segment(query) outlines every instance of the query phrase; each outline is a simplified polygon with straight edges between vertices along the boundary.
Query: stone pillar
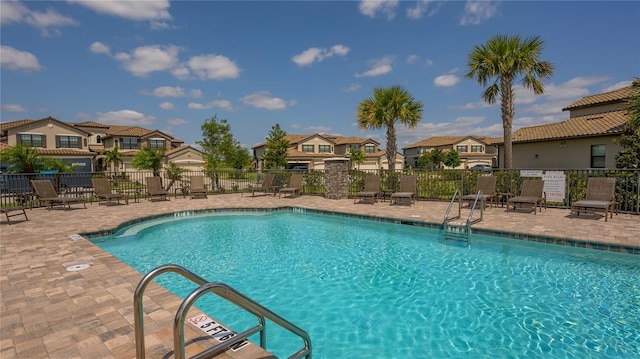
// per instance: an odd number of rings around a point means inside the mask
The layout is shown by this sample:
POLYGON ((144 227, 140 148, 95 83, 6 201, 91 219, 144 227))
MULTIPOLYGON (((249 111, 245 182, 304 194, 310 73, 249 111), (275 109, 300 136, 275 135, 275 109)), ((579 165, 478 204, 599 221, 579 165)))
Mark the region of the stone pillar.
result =
POLYGON ((349 162, 348 158, 331 158, 329 159, 325 159, 325 197, 329 199, 344 199, 348 198, 349 173, 348 174, 349 162))

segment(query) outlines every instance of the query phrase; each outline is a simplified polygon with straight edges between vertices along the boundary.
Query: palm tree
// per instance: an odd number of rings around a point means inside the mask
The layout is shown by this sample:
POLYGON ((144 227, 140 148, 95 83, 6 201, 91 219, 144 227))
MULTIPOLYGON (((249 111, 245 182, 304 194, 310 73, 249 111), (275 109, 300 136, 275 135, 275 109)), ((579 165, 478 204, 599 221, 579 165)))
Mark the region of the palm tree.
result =
POLYGON ((104 165, 107 166, 110 164, 113 164, 114 171, 117 177, 118 168, 118 164, 121 160, 122 159, 122 155, 119 151, 119 150, 118 146, 116 146, 111 150, 107 150, 103 152, 104 157, 105 155, 104 165))
POLYGON ((4 150, 0 151, 0 162, 6 162, 11 164, 10 172, 15 173, 33 173, 40 170, 41 159, 39 151, 33 147, 19 144, 14 146, 5 148, 4 150))
POLYGON ((544 90, 542 80, 550 77, 554 71, 553 65, 546 61, 539 61, 544 42, 537 36, 522 39, 518 36, 498 35, 489 39, 485 45, 476 45, 469 55, 467 64, 469 72, 464 76, 469 79, 475 79, 481 86, 485 86, 490 80, 494 81, 482 94, 483 101, 494 104, 499 95, 501 100, 501 112, 504 134, 504 168, 512 168, 512 127, 515 111, 514 106, 515 100, 513 83, 522 75, 522 83, 525 88, 533 90, 536 95, 542 94, 544 90))
POLYGON ((387 88, 378 87, 374 89, 373 97, 363 100, 358 106, 358 124, 361 129, 377 129, 386 128, 386 155, 389 165, 389 170, 394 171, 397 150, 395 122, 399 120, 402 124, 412 128, 416 127, 422 116, 423 105, 420 101, 416 101, 410 93, 400 86, 394 86, 387 88))

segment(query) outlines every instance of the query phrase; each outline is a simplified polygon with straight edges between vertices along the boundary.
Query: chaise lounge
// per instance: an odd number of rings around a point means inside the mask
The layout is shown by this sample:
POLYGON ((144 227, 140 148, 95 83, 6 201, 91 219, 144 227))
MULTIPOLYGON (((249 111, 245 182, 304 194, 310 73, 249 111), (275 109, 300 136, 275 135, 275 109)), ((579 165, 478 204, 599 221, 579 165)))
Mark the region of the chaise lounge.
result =
POLYGON ((522 208, 531 207, 535 216, 536 213, 539 206, 540 213, 542 209, 542 204, 545 200, 544 191, 544 180, 524 180, 523 183, 520 196, 517 196, 507 199, 507 213, 512 205, 514 210, 518 207, 522 208))
POLYGON ((289 186, 284 188, 281 188, 279 192, 279 199, 282 194, 285 194, 286 199, 288 193, 291 198, 297 197, 299 195, 302 188, 303 175, 299 173, 295 173, 291 175, 289 186))
POLYGON ((364 187, 362 191, 358 192, 354 195, 354 203, 362 203, 365 201, 369 200, 371 204, 376 203, 379 197, 381 192, 380 187, 381 180, 380 175, 374 174, 370 174, 365 177, 365 182, 364 187))
MULTIPOLYGON (((247 189, 252 192, 252 197, 255 196, 255 192, 259 191, 264 193, 265 196, 269 191, 273 191, 274 190, 273 183, 275 178, 275 174, 265 174, 263 180, 263 182, 254 186, 251 186, 247 189)), ((275 196, 275 191, 274 194, 275 196)))
POLYGON ((147 199, 151 201, 154 197, 158 197, 161 199, 170 200, 168 196, 168 192, 162 186, 162 182, 161 178, 157 176, 147 177, 145 179, 147 187, 146 190, 147 199))
POLYGON ((128 199, 124 194, 120 193, 114 193, 109 182, 108 178, 93 178, 91 179, 95 194, 98 200, 98 205, 100 205, 103 199, 105 203, 108 207, 114 200, 119 204, 121 199, 125 199, 125 204, 128 204, 128 199))
POLYGON ((476 193, 471 194, 466 195, 462 197, 462 200, 466 202, 474 202, 476 197, 477 192, 480 191, 480 199, 483 204, 489 203, 491 207, 496 194, 496 177, 492 175, 488 175, 486 176, 479 176, 478 179, 476 188, 476 193))
POLYGON ((207 199, 207 190, 206 186, 204 182, 204 175, 196 175, 190 177, 190 185, 189 190, 190 200, 197 196, 201 196, 207 199))
POLYGON ((390 199, 390 205, 397 204, 407 204, 410 206, 416 201, 417 183, 417 175, 403 175, 400 179, 399 187, 398 191, 391 194, 390 199))
POLYGON ((615 189, 616 179, 614 178, 596 177, 589 177, 587 184, 587 190, 585 199, 573 203, 571 207, 571 214, 575 213, 579 217, 580 212, 587 213, 591 213, 604 212, 605 223, 609 215, 612 219, 615 205, 615 189))
POLYGON ((38 201, 44 202, 48 210, 51 210, 53 206, 58 204, 62 205, 64 210, 70 209, 72 203, 83 203, 85 210, 87 207, 84 198, 82 197, 60 196, 57 192, 50 180, 31 180, 31 183, 34 189, 38 201))

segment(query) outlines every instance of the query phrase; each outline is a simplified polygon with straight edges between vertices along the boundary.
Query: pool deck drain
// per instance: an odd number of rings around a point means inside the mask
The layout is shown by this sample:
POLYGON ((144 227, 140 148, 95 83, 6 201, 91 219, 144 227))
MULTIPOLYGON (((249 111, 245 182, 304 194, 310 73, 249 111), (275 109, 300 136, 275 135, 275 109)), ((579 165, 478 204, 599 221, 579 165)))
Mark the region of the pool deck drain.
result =
MULTIPOLYGON (((379 202, 374 205, 354 204, 352 199, 335 200, 305 195, 291 199, 268 196, 242 197, 238 194, 210 195, 208 199, 173 198, 169 201, 140 202, 113 206, 99 206, 95 203, 68 211, 39 208, 29 210, 29 221, 16 222, 9 226, 4 220, 0 224, 0 354, 0 358, 135 358, 132 299, 134 290, 143 275, 88 241, 70 238, 70 234, 109 231, 125 221, 155 215, 219 208, 271 208, 289 206, 328 211, 347 212, 351 215, 374 216, 409 221, 441 222, 449 202, 420 201, 412 206, 389 206, 388 202, 379 202), (86 263, 90 268, 69 272, 65 268, 86 263)), ((524 237, 533 236, 552 242, 558 239, 566 239, 568 245, 574 239, 588 247, 597 248, 610 244, 620 248, 640 248, 640 215, 618 214, 607 222, 600 216, 570 217, 568 209, 545 209, 540 213, 506 212, 506 208, 497 207, 485 210, 484 220, 473 227, 486 233, 517 232, 524 237)), ((163 357, 172 350, 172 320, 182 300, 154 283, 146 290, 145 315, 147 357, 163 357)), ((260 347, 252 344, 251 351, 226 352, 218 358, 255 358, 265 353, 252 350, 260 347)), ((201 333, 191 329, 192 343, 187 346, 187 355, 193 355, 203 349, 199 346, 201 333)))

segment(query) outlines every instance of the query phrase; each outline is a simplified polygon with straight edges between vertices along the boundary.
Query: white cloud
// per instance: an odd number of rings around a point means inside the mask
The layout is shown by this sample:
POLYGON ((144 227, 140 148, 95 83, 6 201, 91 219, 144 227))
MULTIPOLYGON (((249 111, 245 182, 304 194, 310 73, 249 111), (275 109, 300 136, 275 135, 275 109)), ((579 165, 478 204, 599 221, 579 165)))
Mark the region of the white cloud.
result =
POLYGON ((183 88, 179 87, 162 86, 155 89, 154 88, 153 94, 154 96, 163 98, 166 97, 183 97, 185 96, 185 92, 183 88))
POLYGON ((200 79, 209 79, 218 80, 238 78, 239 76, 240 70, 235 63, 225 56, 219 55, 202 55, 200 56, 193 57, 187 62, 190 68, 200 79))
POLYGON ((221 108, 228 111, 233 111, 235 110, 232 105, 230 101, 226 100, 213 100, 203 104, 201 103, 189 103, 188 106, 189 109, 202 110, 210 109, 213 108, 218 107, 216 108, 221 108))
POLYGON ((111 56, 110 48, 106 45, 100 42, 93 42, 90 47, 90 51, 97 54, 105 54, 111 56))
POLYGON ((360 13, 364 15, 369 17, 374 18, 379 14, 385 15, 388 20, 392 20, 395 16, 395 8, 397 7, 399 0, 361 0, 359 6, 360 13))
POLYGON ((2 108, 3 111, 12 112, 24 112, 28 111, 21 105, 17 104, 2 104, 1 108, 2 108))
POLYGON ((70 3, 76 3, 93 10, 98 13, 105 14, 136 21, 161 21, 170 20, 171 16, 168 10, 170 6, 169 0, 157 0, 151 1, 129 0, 107 1, 83 0, 66 0, 70 3))
POLYGON ((621 88, 626 87, 632 85, 632 82, 634 82, 630 80, 628 81, 624 81, 613 84, 603 88, 602 91, 603 92, 608 92, 620 89, 621 88))
POLYGON ((108 124, 120 125, 137 126, 143 126, 153 124, 156 120, 156 118, 152 116, 146 116, 136 111, 130 110, 122 110, 118 111, 112 111, 104 113, 97 113, 97 122, 108 124))
POLYGON ((244 104, 252 106, 258 108, 263 108, 269 110, 283 110, 287 108, 292 102, 287 103, 287 101, 276 97, 272 97, 268 91, 262 91, 260 92, 254 93, 246 96, 240 99, 244 104))
POLYGON ((189 79, 190 73, 189 69, 185 66, 181 64, 182 65, 179 65, 175 68, 170 71, 172 75, 178 79, 183 80, 189 79))
POLYGON ((406 61, 407 63, 411 64, 418 60, 419 58, 419 56, 414 54, 407 56, 406 61))
POLYGON ((294 56, 291 58, 293 62, 300 66, 305 66, 310 65, 314 62, 318 62, 322 61, 327 58, 335 56, 344 56, 349 53, 350 50, 349 47, 342 45, 335 45, 328 49, 324 48, 317 48, 313 47, 306 50, 299 54, 294 56))
POLYGON ((175 109, 175 106, 170 102, 163 102, 159 104, 159 107, 164 110, 171 110, 175 109))
POLYGON ((460 78, 455 75, 451 74, 449 75, 443 75, 439 76, 434 79, 434 85, 438 87, 449 87, 453 86, 459 82, 460 78))
POLYGON ((0 48, 0 66, 4 67, 10 70, 19 70, 27 72, 34 71, 40 71, 43 69, 36 56, 28 52, 20 51, 8 46, 2 45, 0 48))
POLYGON ((191 89, 189 93, 191 97, 195 98, 199 98, 202 97, 202 91, 198 89, 191 89))
POLYGON ((353 76, 358 77, 370 77, 382 75, 386 74, 392 71, 392 67, 391 65, 393 61, 393 56, 385 56, 384 58, 371 61, 371 69, 366 71, 363 73, 357 73, 353 76))
POLYGON ((356 83, 352 83, 348 88, 344 89, 345 92, 355 92, 359 90, 362 86, 360 84, 356 83))
POLYGON ((495 2, 483 0, 468 0, 465 5, 465 12, 460 21, 460 25, 477 25, 493 17, 497 12, 498 4, 495 2))
POLYGON ((331 130, 331 127, 321 126, 309 126, 305 129, 313 133, 325 134, 329 134, 331 130))
MULTIPOLYGON (((420 0, 416 2, 414 7, 407 8, 406 13, 407 18, 414 19, 421 19, 428 10, 430 6, 434 4, 434 0, 420 0)), ((435 3, 436 7, 429 12, 427 16, 432 16, 437 13, 440 7, 441 3, 435 3)))
POLYGON ((173 126, 177 126, 184 125, 188 123, 188 121, 180 118, 177 118, 173 119, 167 120, 167 123, 173 126))
POLYGON ((23 3, 15 1, 0 1, 0 20, 3 25, 14 23, 26 23, 41 30, 41 35, 46 37, 60 34, 59 27, 70 26, 77 26, 80 24, 77 21, 70 17, 62 15, 53 9, 49 8, 45 12, 33 11, 27 8, 23 3))
POLYGON ((179 47, 171 45, 167 46, 153 45, 135 48, 131 54, 123 53, 119 53, 115 55, 116 60, 120 61, 123 67, 128 71, 137 76, 143 77, 154 71, 166 71, 175 67, 178 63, 178 57, 179 47))

